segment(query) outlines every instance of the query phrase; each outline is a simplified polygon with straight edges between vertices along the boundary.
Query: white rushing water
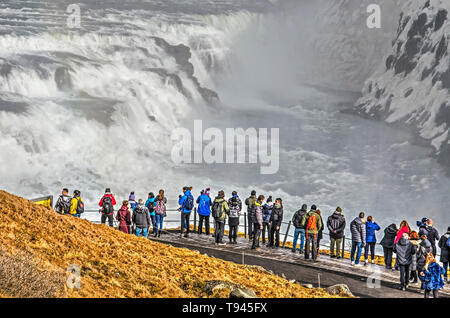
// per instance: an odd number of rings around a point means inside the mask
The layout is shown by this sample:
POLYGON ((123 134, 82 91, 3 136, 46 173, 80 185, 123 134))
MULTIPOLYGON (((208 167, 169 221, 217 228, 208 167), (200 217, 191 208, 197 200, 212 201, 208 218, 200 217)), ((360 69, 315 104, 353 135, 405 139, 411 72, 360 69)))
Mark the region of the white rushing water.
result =
MULTIPOLYGON (((236 189, 244 198, 252 189, 284 199, 287 218, 303 203, 318 205, 327 217, 337 205, 342 206, 349 222, 362 209, 384 226, 405 218, 412 223, 426 215, 435 218, 441 231, 448 226, 448 192, 450 181, 426 148, 414 144, 408 133, 344 113, 358 99, 358 94, 319 89, 320 84, 328 85, 331 78, 339 78, 339 72, 327 78, 313 71, 334 63, 316 58, 314 48, 322 46, 313 39, 328 39, 315 19, 328 2, 319 0, 315 6, 308 1, 289 2, 228 0, 220 1, 193 0, 187 1, 104 1, 94 4, 89 1, 78 1, 81 8, 81 29, 67 29, 65 10, 71 1, 19 1, 5 0, 0 6, 0 188, 27 197, 59 193, 61 188, 80 189, 91 208, 106 187, 111 187, 122 200, 132 190, 142 197, 163 187, 174 202, 182 185, 194 185, 194 195, 209 185, 215 192, 223 188, 228 195, 236 189), (280 128, 280 171, 274 175, 260 175, 258 165, 174 165, 170 156, 172 147, 171 134, 176 127, 192 127, 193 119, 201 119, 205 128, 280 128)), ((370 73, 368 66, 352 67, 338 67, 353 82, 364 81, 357 74, 370 73)), ((368 57, 372 66, 374 57, 382 60, 381 52, 368 57)), ((329 50, 334 40, 322 45, 329 50)), ((361 64, 366 56, 357 53, 361 64)))

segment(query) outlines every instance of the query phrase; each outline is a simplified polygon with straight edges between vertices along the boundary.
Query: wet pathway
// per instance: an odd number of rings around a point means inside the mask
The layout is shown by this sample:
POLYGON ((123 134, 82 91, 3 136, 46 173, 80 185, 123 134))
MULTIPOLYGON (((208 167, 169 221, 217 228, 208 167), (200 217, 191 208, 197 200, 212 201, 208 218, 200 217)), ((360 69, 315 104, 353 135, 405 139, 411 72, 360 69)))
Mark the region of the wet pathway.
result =
MULTIPOLYGON (((241 264, 258 265, 290 280, 295 280, 303 284, 311 284, 315 287, 319 286, 326 287, 342 283, 348 285, 350 289, 356 296, 363 297, 390 298, 423 298, 419 285, 413 285, 405 292, 398 290, 399 284, 399 271, 386 270, 383 266, 372 264, 360 267, 351 266, 350 261, 346 259, 337 260, 331 258, 327 255, 320 255, 317 262, 310 260, 305 260, 303 255, 293 253, 288 248, 270 249, 261 245, 261 249, 257 251, 251 250, 249 240, 242 238, 238 238, 238 244, 220 246, 214 245, 214 237, 205 235, 190 234, 189 238, 180 237, 179 233, 169 232, 156 239, 152 239, 178 247, 182 247, 201 252, 210 256, 241 264)), ((440 292, 440 297, 450 297, 450 289, 448 285, 440 292)))

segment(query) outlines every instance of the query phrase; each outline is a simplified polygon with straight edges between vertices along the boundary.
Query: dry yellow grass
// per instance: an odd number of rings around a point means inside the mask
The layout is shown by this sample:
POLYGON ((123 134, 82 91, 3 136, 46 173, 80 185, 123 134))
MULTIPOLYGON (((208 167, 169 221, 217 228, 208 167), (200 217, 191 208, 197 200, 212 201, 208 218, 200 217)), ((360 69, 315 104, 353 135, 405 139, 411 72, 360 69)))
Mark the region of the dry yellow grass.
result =
MULTIPOLYGON (((258 297, 299 297, 332 297, 322 289, 308 289, 275 275, 244 266, 209 257, 193 251, 174 247, 125 234, 104 225, 96 225, 84 220, 58 214, 51 209, 40 206, 0 190, 0 243, 6 254, 13 256, 22 253, 27 253, 43 272, 58 275, 63 274, 68 277, 67 269, 69 265, 75 264, 81 267, 81 289, 69 289, 64 282, 53 295, 60 297, 209 297, 201 290, 209 280, 221 280, 240 284, 255 291, 258 297)), ((8 289, 0 291, 3 297, 20 297, 8 289)))

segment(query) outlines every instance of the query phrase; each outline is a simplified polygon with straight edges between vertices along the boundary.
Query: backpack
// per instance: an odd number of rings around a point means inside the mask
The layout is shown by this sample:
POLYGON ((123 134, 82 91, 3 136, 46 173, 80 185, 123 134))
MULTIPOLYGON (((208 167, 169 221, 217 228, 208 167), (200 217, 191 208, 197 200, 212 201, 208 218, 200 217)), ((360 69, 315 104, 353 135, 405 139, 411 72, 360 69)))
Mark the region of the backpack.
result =
POLYGON ((84 213, 84 203, 81 198, 78 198, 77 206, 76 211, 77 214, 81 214, 84 213))
POLYGON ((218 218, 222 217, 223 202, 214 202, 212 209, 212 213, 213 217, 217 219, 218 218))
POLYGON ((445 246, 448 248, 446 249, 450 249, 450 237, 448 237, 446 241, 445 246))
POLYGON ((165 214, 164 213, 164 205, 162 200, 158 200, 156 204, 156 206, 154 206, 154 210, 156 214, 161 215, 165 214))
POLYGON ((189 195, 190 196, 187 196, 185 201, 183 205, 183 208, 188 211, 191 211, 193 209, 194 205, 194 201, 193 196, 189 195))
POLYGON ((316 217, 313 213, 308 219, 307 225, 306 228, 307 231, 315 231, 317 230, 317 226, 316 217))
POLYGON ((103 209, 103 213, 107 214, 111 214, 113 211, 112 198, 108 196, 104 196, 106 197, 103 197, 102 207, 103 209))
POLYGON ((146 207, 147 207, 150 213, 154 212, 155 208, 155 206, 154 201, 149 201, 149 202, 146 207))

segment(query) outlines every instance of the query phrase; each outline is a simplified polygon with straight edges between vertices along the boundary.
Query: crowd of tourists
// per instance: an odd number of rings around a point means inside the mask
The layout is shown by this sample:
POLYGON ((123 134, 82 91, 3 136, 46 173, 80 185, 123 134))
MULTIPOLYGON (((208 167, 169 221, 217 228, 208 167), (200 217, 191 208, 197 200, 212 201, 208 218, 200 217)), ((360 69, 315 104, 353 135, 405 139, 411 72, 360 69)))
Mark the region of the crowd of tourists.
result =
MULTIPOLYGON (((195 201, 191 187, 185 186, 178 200, 178 210, 180 214, 180 235, 188 238, 190 231, 190 219, 196 205, 199 218, 197 233, 210 235, 210 217, 214 222, 214 241, 216 245, 224 245, 225 224, 227 223, 229 244, 237 244, 238 232, 244 203, 246 207, 247 229, 252 250, 259 250, 261 242, 269 248, 280 248, 280 231, 283 220, 283 202, 281 198, 274 199, 270 196, 258 195, 253 190, 249 197, 242 201, 237 192, 233 191, 228 199, 222 189, 212 200, 210 188, 203 189, 195 201)), ((427 299, 431 294, 437 299, 439 289, 449 282, 448 274, 450 243, 450 226, 444 235, 440 236, 431 219, 425 217, 417 223, 418 231, 413 230, 405 219, 397 229, 396 223, 384 228, 384 236, 380 242, 384 252, 384 264, 387 269, 400 271, 400 289, 405 290, 411 285, 420 284, 427 299), (440 261, 444 266, 439 265, 436 259, 438 248, 440 249, 440 261)), ((161 188, 156 196, 151 191, 146 199, 136 199, 134 191, 130 193, 128 200, 124 200, 116 214, 114 206, 118 203, 108 187, 99 202, 102 225, 108 222, 109 226, 114 227, 114 217, 118 223, 118 229, 124 233, 147 237, 151 235, 159 238, 163 232, 163 224, 166 213, 167 200, 161 188)), ((329 257, 339 259, 343 257, 342 248, 347 223, 341 207, 337 207, 324 223, 321 211, 313 203, 308 212, 308 206, 304 203, 301 208, 295 212, 292 218, 294 229, 292 252, 296 254, 298 245, 300 254, 304 254, 304 258, 316 261, 319 256, 319 248, 325 228, 329 230, 330 242, 329 257)), ((356 267, 375 263, 375 249, 377 242, 376 232, 382 229, 374 220, 373 216, 364 217, 366 213, 362 212, 350 222, 351 242, 350 259, 351 265, 356 267), (364 264, 359 264, 363 255, 364 264)), ((84 203, 80 196, 80 191, 75 190, 71 197, 68 190, 64 188, 55 205, 55 211, 77 217, 84 213, 84 203)))

